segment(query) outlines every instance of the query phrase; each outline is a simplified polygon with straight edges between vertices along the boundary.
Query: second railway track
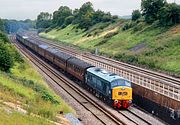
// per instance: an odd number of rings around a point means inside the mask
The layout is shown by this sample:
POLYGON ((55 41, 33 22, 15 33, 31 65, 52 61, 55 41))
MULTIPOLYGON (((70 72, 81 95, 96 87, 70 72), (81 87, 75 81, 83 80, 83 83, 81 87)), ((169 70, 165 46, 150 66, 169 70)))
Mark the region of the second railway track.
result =
MULTIPOLYGON (((94 55, 87 53, 86 53, 80 56, 85 56, 86 58, 90 58, 97 61, 102 62, 106 62, 112 64, 112 63, 134 71, 140 72, 140 73, 144 74, 164 80, 172 83, 173 84, 179 84, 180 86, 180 79, 176 78, 160 73, 159 73, 145 69, 141 68, 128 64, 121 62, 108 58, 101 56, 94 55)), ((70 54, 75 56, 81 54, 83 53, 81 53, 76 50, 72 50, 68 48, 61 46, 56 43, 52 43, 51 41, 40 38, 34 36, 30 36, 36 40, 43 42, 58 48, 70 54)))

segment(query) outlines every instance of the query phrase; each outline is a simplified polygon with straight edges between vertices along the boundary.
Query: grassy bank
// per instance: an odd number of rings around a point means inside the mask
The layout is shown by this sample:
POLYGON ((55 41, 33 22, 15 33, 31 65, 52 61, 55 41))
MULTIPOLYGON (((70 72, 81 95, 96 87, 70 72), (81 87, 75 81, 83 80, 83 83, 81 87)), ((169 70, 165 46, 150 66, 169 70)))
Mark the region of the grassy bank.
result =
POLYGON ((9 124, 7 125, 12 125, 16 124, 25 125, 29 124, 30 125, 38 125, 40 124, 45 125, 49 125, 53 123, 48 121, 51 121, 57 122, 59 119, 56 117, 59 112, 69 113, 70 112, 75 113, 75 111, 69 106, 58 96, 54 93, 54 91, 49 88, 47 84, 39 73, 33 68, 32 67, 25 58, 21 57, 21 61, 14 61, 14 64, 12 68, 7 72, 0 71, 0 122, 1 120, 0 125, 9 124))
POLYGON ((95 49, 98 48, 100 52, 100 54, 104 54, 109 56, 120 60, 125 62, 146 67, 171 73, 180 75, 180 24, 172 27, 162 27, 158 26, 158 22, 151 25, 146 24, 143 22, 138 22, 122 21, 122 20, 110 25, 101 23, 97 24, 89 29, 88 31, 84 31, 79 29, 76 29, 74 25, 70 25, 63 29, 53 29, 49 32, 45 33, 40 33, 40 36, 62 42, 63 43, 77 46, 84 49, 94 52, 95 49))

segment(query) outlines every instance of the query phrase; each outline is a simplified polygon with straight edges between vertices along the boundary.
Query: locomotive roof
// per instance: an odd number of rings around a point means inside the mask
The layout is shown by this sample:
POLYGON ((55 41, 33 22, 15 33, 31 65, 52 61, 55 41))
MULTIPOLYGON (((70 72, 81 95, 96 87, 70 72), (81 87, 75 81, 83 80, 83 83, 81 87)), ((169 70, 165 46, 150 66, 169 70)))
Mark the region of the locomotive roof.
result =
POLYGON ((90 67, 92 67, 92 65, 81 60, 77 58, 73 57, 69 59, 68 62, 69 63, 75 65, 80 68, 86 69, 90 67))
POLYGON ((88 68, 87 71, 88 72, 89 72, 105 80, 109 82, 111 82, 115 80, 121 79, 125 79, 124 78, 119 76, 119 75, 112 73, 109 72, 104 69, 97 67, 90 67, 92 68, 88 68))

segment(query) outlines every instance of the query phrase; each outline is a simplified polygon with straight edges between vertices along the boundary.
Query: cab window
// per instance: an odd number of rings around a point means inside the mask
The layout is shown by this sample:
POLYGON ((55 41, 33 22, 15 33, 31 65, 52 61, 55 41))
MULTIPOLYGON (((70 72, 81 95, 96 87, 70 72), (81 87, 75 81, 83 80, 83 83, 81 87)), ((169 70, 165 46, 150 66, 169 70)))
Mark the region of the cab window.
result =
POLYGON ((121 79, 117 80, 116 80, 111 83, 111 88, 113 88, 119 86, 124 86, 131 87, 131 82, 127 80, 121 79))

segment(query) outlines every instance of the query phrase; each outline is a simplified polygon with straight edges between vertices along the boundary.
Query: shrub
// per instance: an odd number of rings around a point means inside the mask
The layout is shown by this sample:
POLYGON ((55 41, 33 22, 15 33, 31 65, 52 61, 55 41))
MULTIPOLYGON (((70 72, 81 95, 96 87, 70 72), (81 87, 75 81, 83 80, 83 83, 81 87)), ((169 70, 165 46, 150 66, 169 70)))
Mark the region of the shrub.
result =
POLYGON ((9 51, 6 47, 6 46, 1 43, 0 44, 0 70, 5 71, 9 71, 10 69, 13 65, 13 58, 9 51))
POLYGON ((158 13, 158 18, 161 24, 165 26, 172 25, 180 23, 180 5, 178 5, 174 3, 170 4, 165 5, 167 6, 162 7, 158 13))
POLYGON ((5 43, 9 42, 9 40, 7 36, 2 32, 0 30, 0 41, 1 39, 0 43, 5 43))
POLYGON ((129 29, 133 27, 138 23, 136 22, 127 22, 129 23, 125 23, 122 29, 124 31, 129 29))
POLYGON ((133 30, 134 32, 141 31, 144 27, 144 23, 139 23, 138 25, 134 26, 133 30))
POLYGON ((102 30, 110 25, 110 22, 106 22, 108 23, 103 23, 99 26, 99 30, 100 28, 102 30))
POLYGON ((74 18, 74 16, 67 16, 69 17, 65 18, 65 20, 64 24, 67 25, 71 24, 73 22, 74 18))
POLYGON ((99 46, 105 44, 109 39, 110 38, 105 38, 107 39, 104 39, 95 45, 95 46, 99 46))
POLYGON ((134 10, 132 13, 132 20, 135 21, 141 17, 141 14, 139 10, 134 10))
POLYGON ((112 32, 105 35, 104 38, 106 39, 107 38, 111 38, 119 33, 117 30, 116 32, 112 32))

